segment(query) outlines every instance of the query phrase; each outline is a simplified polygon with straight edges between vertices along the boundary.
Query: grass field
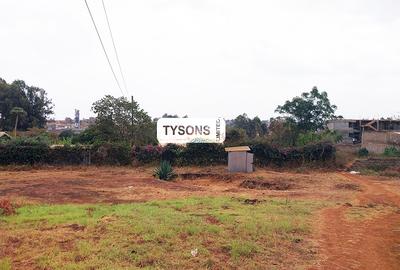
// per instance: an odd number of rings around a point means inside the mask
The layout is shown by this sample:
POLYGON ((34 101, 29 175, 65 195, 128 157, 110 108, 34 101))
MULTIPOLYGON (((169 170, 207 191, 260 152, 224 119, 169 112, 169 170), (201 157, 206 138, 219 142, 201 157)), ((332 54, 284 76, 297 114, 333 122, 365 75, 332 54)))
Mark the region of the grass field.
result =
MULTIPOLYGON (((238 198, 218 197, 216 198, 189 198, 185 199, 126 204, 32 205, 19 208, 16 215, 1 218, 1 226, 7 235, 30 240, 26 241, 19 240, 18 254, 14 254, 14 261, 27 261, 29 257, 40 269, 133 269, 137 268, 158 269, 213 269, 217 264, 219 268, 260 269, 269 265, 269 269, 278 268, 284 260, 291 259, 296 263, 296 258, 306 257, 312 260, 314 255, 310 251, 310 243, 303 243, 303 237, 310 233, 310 219, 312 212, 320 207, 319 202, 279 199, 255 201, 238 198)), ((11 269, 11 258, 2 258, 2 269, 11 269)), ((298 260, 298 269, 304 268, 298 260)), ((7 246, 5 242, 0 244, 3 248, 7 246)))

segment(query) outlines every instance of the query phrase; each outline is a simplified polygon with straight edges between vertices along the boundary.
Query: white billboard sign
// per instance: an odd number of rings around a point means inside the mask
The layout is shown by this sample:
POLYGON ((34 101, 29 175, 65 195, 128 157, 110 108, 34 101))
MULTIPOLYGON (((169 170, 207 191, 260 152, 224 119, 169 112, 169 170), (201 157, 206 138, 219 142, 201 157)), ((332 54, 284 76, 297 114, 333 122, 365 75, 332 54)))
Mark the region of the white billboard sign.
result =
POLYGON ((157 138, 160 144, 174 143, 175 144, 198 143, 223 143, 225 139, 225 122, 223 118, 160 118, 157 122, 157 138))

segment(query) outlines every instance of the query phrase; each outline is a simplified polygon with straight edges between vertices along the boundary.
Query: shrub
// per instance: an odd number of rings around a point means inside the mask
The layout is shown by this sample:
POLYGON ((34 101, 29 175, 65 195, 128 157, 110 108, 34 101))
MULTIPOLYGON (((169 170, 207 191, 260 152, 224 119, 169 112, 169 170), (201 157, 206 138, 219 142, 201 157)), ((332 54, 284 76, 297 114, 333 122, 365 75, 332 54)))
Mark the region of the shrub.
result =
POLYGON ((3 215, 11 215, 16 213, 16 212, 13 206, 10 201, 6 199, 2 199, 1 201, 0 199, 0 216, 3 215))
POLYGON ((48 146, 43 144, 23 145, 8 144, 6 145, 0 145, 0 165, 19 164, 28 164, 32 165, 36 163, 42 163, 46 161, 49 150, 48 146))
POLYGON ((365 157, 369 155, 369 151, 365 148, 360 148, 358 151, 358 156, 361 157, 365 157))
POLYGON ((59 139, 72 138, 74 136, 74 132, 70 129, 66 129, 68 130, 64 130, 59 134, 58 138, 59 136, 59 139))
POLYGON ((391 146, 386 148, 385 149, 383 154, 386 156, 391 157, 400 157, 400 149, 395 148, 397 147, 391 146))
POLYGON ((151 163, 156 161, 160 161, 161 157, 162 149, 162 147, 158 146, 149 145, 145 146, 137 146, 133 148, 132 153, 133 158, 140 162, 141 163, 151 163))
POLYGON ((65 145, 63 146, 53 147, 49 150, 47 160, 46 162, 50 164, 69 165, 74 165, 85 164, 89 162, 90 148, 82 146, 74 145, 65 145))
POLYGON ((161 155, 161 159, 169 162, 172 164, 176 164, 184 149, 183 147, 175 144, 167 144, 166 146, 162 148, 161 155))
POLYGON ((282 165, 284 160, 284 156, 280 151, 279 149, 270 145, 266 143, 259 143, 250 146, 251 149, 254 154, 254 163, 258 165, 264 166, 273 165, 281 166, 282 165))
POLYGON ((278 148, 266 143, 260 143, 249 146, 254 154, 254 163, 261 166, 270 166, 268 165, 282 166, 286 163, 302 164, 306 162, 324 162, 335 158, 335 148, 331 143, 325 142, 323 143, 309 144, 303 147, 293 147, 281 149, 278 148))
POLYGON ((155 177, 162 180, 170 180, 177 176, 175 174, 171 165, 168 161, 163 160, 160 164, 160 167, 156 168, 153 175, 155 177))
POLYGON ((308 162, 323 161, 327 161, 335 158, 335 150, 334 146, 330 143, 324 142, 320 142, 322 143, 311 144, 304 146, 303 151, 303 157, 304 161, 308 162))
POLYGON ((126 165, 130 164, 132 160, 131 155, 131 149, 128 144, 120 143, 103 143, 99 144, 93 144, 91 153, 92 153, 91 159, 92 163, 100 165, 126 165))
POLYGON ((227 154, 224 149, 224 146, 220 144, 206 143, 190 143, 181 151, 179 161, 180 165, 194 165, 207 166, 212 165, 223 164, 227 162, 227 154))
POLYGON ((305 145, 318 143, 325 142, 336 143, 342 140, 343 139, 341 135, 334 131, 331 131, 327 130, 325 131, 319 132, 315 132, 311 131, 299 134, 297 139, 296 141, 296 145, 301 146, 305 146, 305 145))

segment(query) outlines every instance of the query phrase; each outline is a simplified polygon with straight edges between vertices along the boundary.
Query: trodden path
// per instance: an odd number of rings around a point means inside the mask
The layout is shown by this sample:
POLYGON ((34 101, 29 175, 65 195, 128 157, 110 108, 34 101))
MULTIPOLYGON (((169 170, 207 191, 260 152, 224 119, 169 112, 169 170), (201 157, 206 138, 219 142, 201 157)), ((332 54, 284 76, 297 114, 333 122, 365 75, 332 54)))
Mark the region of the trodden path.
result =
POLYGON ((344 173, 342 175, 352 182, 360 185, 362 189, 353 201, 348 204, 326 209, 322 211, 319 224, 319 243, 322 259, 319 266, 311 268, 314 269, 374 269, 387 270, 391 269, 396 270, 400 269, 400 192, 398 184, 393 185, 393 181, 376 181, 372 178, 344 173), (347 215, 353 206, 366 211, 377 208, 380 209, 364 218, 360 219, 349 218, 347 215))

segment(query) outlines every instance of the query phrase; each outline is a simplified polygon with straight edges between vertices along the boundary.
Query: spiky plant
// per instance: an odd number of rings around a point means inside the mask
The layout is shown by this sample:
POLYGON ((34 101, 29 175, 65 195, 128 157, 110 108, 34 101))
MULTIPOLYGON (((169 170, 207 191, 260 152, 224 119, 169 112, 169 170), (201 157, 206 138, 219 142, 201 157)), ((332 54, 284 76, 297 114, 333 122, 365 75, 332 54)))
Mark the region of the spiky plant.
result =
POLYGON ((161 160, 160 166, 155 169, 154 172, 153 176, 159 179, 164 180, 170 180, 177 176, 175 174, 171 165, 168 161, 163 160, 162 162, 161 160))

